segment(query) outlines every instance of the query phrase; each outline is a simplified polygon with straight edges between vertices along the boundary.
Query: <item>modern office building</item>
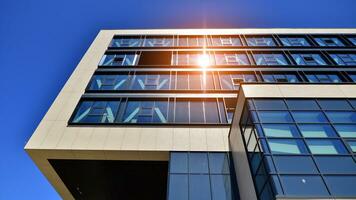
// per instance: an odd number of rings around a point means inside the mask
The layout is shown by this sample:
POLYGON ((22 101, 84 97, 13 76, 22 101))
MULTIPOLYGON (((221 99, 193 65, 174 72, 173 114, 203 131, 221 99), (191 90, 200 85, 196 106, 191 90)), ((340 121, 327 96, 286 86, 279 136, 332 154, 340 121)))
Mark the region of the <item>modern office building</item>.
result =
POLYGON ((63 199, 115 199, 222 200, 327 199, 356 199, 356 29, 157 29, 153 30, 104 30, 99 33, 28 142, 25 149, 39 168, 63 199))

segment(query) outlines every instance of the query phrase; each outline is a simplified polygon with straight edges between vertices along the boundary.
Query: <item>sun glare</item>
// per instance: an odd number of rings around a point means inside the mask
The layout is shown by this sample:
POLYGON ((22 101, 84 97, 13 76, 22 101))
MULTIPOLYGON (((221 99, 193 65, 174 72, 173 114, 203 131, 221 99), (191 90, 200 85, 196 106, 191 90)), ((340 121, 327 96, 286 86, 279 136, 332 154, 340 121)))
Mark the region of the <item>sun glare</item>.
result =
POLYGON ((199 56, 198 61, 198 65, 203 68, 205 68, 209 66, 210 64, 210 59, 208 55, 207 54, 203 54, 199 56))

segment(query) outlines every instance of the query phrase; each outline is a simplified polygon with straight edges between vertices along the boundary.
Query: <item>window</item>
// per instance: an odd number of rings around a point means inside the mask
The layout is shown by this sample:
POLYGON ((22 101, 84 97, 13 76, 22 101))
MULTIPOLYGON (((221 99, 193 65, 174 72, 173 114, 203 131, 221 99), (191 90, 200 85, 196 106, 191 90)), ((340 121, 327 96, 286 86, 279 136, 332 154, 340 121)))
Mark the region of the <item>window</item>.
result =
POLYGON ((211 199, 210 184, 209 175, 205 175, 193 174, 189 176, 189 199, 194 199, 209 200, 211 199))
POLYGON ((273 53, 267 53, 265 54, 254 54, 253 56, 255 61, 257 65, 287 65, 289 64, 286 59, 284 55, 283 54, 273 53))
POLYGON ((211 174, 228 174, 229 172, 229 159, 227 154, 223 153, 215 153, 211 152, 210 154, 209 152, 209 170, 211 174))
POLYGON ((272 153, 275 154, 303 154, 307 153, 307 150, 302 140, 296 139, 269 139, 268 142, 268 144, 272 153))
POLYGON ((169 181, 169 186, 168 199, 171 200, 177 200, 188 199, 188 175, 186 174, 170 174, 169 181))
POLYGON ((210 175, 211 181, 212 199, 215 200, 234 200, 233 195, 231 182, 230 175, 226 175, 214 174, 215 175, 210 175))
POLYGON ((263 126, 262 124, 263 131, 266 137, 299 137, 299 133, 295 125, 273 124, 264 124, 263 126))
POLYGON ((300 81, 297 75, 295 74, 291 74, 283 73, 285 74, 277 73, 264 73, 263 71, 262 77, 265 82, 272 82, 285 83, 289 82, 290 83, 295 83, 300 81))
POLYGON ((255 82, 257 81, 255 75, 251 74, 230 74, 220 73, 220 77, 219 75, 221 87, 224 90, 235 90, 239 89, 241 81, 242 82, 255 82))
POLYGON ((317 104, 315 100, 297 99, 286 99, 286 103, 287 103, 289 109, 292 110, 319 110, 319 106, 317 104))
POLYGON ((348 73, 348 76, 353 80, 351 81, 356 82, 356 74, 350 73, 348 73))
POLYGON ((347 38, 349 39, 348 40, 354 45, 356 45, 356 37, 352 36, 351 36, 347 38))
POLYGON ((169 47, 173 46, 173 41, 174 43, 173 37, 169 36, 165 37, 158 36, 154 36, 152 37, 147 37, 145 38, 143 46, 146 47, 169 47))
POLYGON ((355 123, 356 121, 356 113, 354 112, 335 112, 327 111, 326 114, 330 121, 334 123, 355 123))
POLYGON ((72 121, 74 123, 114 123, 120 103, 120 101, 82 101, 79 105, 75 112, 75 115, 72 121))
POLYGON ((235 53, 237 54, 229 53, 216 53, 215 56, 216 60, 216 64, 219 65, 249 65, 250 63, 246 55, 247 54, 235 53))
POLYGON ((335 37, 314 37, 314 39, 318 44, 319 46, 328 47, 337 47, 339 46, 340 47, 345 45, 341 42, 341 40, 335 37))
POLYGON ((320 176, 296 175, 282 175, 281 178, 282 186, 286 195, 297 196, 307 196, 305 197, 314 196, 320 197, 324 196, 328 196, 329 194, 320 176))
POLYGON ((339 76, 338 74, 333 74, 330 73, 326 74, 306 74, 306 76, 309 82, 316 83, 338 83, 343 82, 339 76))
POLYGON ((350 148, 353 153, 356 153, 356 140, 351 140, 347 141, 347 143, 348 144, 350 148))
POLYGON ((352 110, 352 108, 350 104, 345 100, 341 99, 319 99, 318 102, 322 109, 327 110, 352 110))
POLYGON ((206 46, 206 42, 204 36, 179 36, 178 41, 178 46, 195 47, 201 46, 200 47, 206 46))
POLYGON ((169 83, 170 77, 169 79, 169 74, 141 74, 139 73, 135 75, 133 79, 132 89, 137 90, 168 90, 169 88, 169 83))
POLYGON ((304 124, 298 126, 300 130, 302 135, 307 138, 312 137, 318 137, 322 138, 327 137, 336 137, 336 135, 334 131, 330 125, 326 125, 308 124, 304 124))
POLYGON ((280 39, 283 45, 286 46, 310 46, 309 42, 303 37, 281 37, 280 39))
POLYGON ((93 76, 89 85, 89 90, 123 90, 127 89, 128 81, 128 75, 126 74, 118 75, 95 75, 93 76))
POLYGON ((99 64, 99 65, 104 66, 129 66, 136 65, 138 60, 138 55, 133 53, 127 53, 125 54, 110 54, 104 55, 99 64))
POLYGON ((170 163, 170 173, 188 173, 188 157, 187 153, 183 152, 171 152, 170 163))
POLYGON ((341 125, 342 124, 338 125, 334 125, 335 128, 337 132, 341 137, 345 137, 356 138, 356 125, 349 125, 351 124, 345 125, 341 125))
POLYGON ((293 121, 289 113, 290 112, 284 111, 259 111, 258 114, 258 116, 261 122, 268 123, 286 123, 291 122, 293 121))
POLYGON ((330 54, 331 58, 335 61, 337 65, 356 65, 356 54, 330 54))
POLYGON ((283 100, 277 99, 254 99, 254 103, 257 110, 286 110, 287 108, 283 100))
POLYGON ((189 155, 189 172, 192 173, 208 173, 208 157, 206 153, 192 153, 190 154, 189 155))
POLYGON ((276 46, 276 44, 273 39, 272 37, 259 37, 255 36, 257 37, 247 37, 246 39, 248 46, 276 46))
MULTIPOLYGON (((193 53, 188 53, 180 52, 178 53, 174 53, 173 56, 172 64, 175 65, 199 65, 199 59, 202 55, 203 54, 193 53)), ((209 59, 209 64, 211 65, 215 65, 214 57, 208 53, 207 52, 209 59)))
POLYGON ((241 42, 238 36, 212 36, 211 43, 212 46, 242 46, 241 42))
POLYGON ((119 37, 115 37, 112 41, 110 45, 110 47, 140 47, 142 44, 142 40, 139 36, 137 37, 134 36, 130 37, 121 36, 119 37))
POLYGON ((305 174, 314 174, 318 173, 315 165, 311 157, 309 156, 274 156, 273 158, 278 172, 281 173, 305 174))
POLYGON ((292 54, 292 56, 297 65, 326 65, 326 63, 322 57, 318 54, 292 54))
POLYGON ((354 160, 353 160, 351 156, 314 156, 314 158, 321 172, 321 173, 330 174, 346 174, 351 173, 355 174, 356 172, 356 164, 354 160))
POLYGON ((340 140, 334 139, 307 139, 306 142, 312 154, 343 154, 347 153, 347 152, 344 146, 341 142, 340 140))
POLYGON ((128 100, 126 108, 123 117, 123 122, 126 123, 167 123, 167 106, 168 102, 163 100, 159 101, 144 101, 128 100))
POLYGON ((337 196, 352 197, 356 196, 356 191, 354 185, 355 187, 356 180, 356 176, 352 176, 348 175, 350 176, 326 176, 325 179, 326 183, 328 186, 332 195, 337 196))
POLYGON ((292 115, 294 119, 297 123, 323 123, 327 122, 327 120, 322 112, 314 111, 292 111, 292 115))

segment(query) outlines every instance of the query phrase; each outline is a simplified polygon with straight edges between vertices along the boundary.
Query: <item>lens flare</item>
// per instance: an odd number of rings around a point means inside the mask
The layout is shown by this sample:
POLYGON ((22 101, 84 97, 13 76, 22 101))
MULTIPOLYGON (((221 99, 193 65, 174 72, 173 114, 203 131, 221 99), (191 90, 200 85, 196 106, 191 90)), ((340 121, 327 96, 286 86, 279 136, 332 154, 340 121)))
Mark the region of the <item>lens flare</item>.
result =
POLYGON ((198 59, 198 65, 203 68, 205 68, 209 66, 210 66, 210 59, 208 55, 207 54, 203 54, 199 56, 198 59))

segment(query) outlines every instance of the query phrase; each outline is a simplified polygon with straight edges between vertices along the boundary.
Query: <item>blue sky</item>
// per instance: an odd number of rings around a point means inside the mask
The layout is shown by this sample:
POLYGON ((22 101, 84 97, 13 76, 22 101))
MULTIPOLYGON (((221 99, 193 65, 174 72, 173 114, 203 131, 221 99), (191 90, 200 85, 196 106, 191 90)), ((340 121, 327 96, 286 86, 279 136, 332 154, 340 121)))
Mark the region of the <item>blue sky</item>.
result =
POLYGON ((356 27, 356 0, 275 0, 271 1, 261 0, 129 0, 63 0, 59 1, 41 0, 0 0, 0 111, 1 135, 0 146, 1 150, 0 171, 0 199, 61 199, 22 149, 29 138, 92 41, 100 29, 139 28, 244 28, 303 27, 307 28, 320 27, 350 27, 356 27))

